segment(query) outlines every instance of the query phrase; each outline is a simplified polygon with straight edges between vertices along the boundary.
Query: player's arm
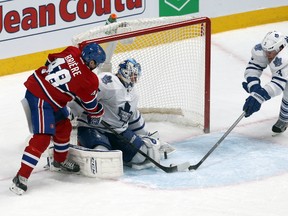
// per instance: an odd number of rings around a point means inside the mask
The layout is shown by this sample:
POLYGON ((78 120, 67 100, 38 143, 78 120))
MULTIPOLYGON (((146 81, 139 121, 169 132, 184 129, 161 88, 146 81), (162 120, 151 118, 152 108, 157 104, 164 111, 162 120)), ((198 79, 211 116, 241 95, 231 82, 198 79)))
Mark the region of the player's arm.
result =
POLYGON ((264 69, 268 66, 268 62, 264 54, 262 49, 261 44, 256 44, 258 45, 254 46, 251 52, 251 58, 249 61, 245 70, 244 77, 246 81, 242 83, 242 87, 244 88, 247 93, 250 93, 260 88, 261 88, 261 83, 260 78, 262 74, 264 69))
POLYGON ((270 82, 269 82, 263 87, 256 88, 256 89, 252 91, 250 95, 246 100, 245 105, 244 103, 243 109, 246 113, 245 117, 248 117, 259 110, 260 110, 262 103, 282 93, 285 89, 288 78, 288 62, 287 53, 283 52, 280 52, 269 65, 272 73, 272 77, 270 82))
POLYGON ((270 64, 270 68, 272 73, 272 77, 270 82, 268 83, 263 87, 268 93, 271 97, 274 97, 281 94, 284 90, 286 86, 286 84, 288 80, 288 51, 282 50, 284 51, 279 52, 278 54, 270 64))
POLYGON ((78 48, 71 46, 69 46, 62 51, 58 53, 47 54, 49 55, 48 56, 46 61, 45 66, 47 66, 56 59, 59 58, 64 58, 64 57, 69 55, 78 56, 81 54, 80 50, 78 48))
POLYGON ((141 114, 139 110, 136 110, 131 117, 128 123, 128 127, 138 135, 147 135, 150 133, 146 130, 145 125, 145 120, 141 114))

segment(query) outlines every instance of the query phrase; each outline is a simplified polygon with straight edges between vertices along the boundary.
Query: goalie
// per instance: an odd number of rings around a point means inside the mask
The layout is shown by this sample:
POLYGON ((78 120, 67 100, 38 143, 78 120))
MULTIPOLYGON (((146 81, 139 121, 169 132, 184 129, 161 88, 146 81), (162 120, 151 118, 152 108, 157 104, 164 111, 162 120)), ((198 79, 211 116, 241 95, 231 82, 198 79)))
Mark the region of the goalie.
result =
POLYGON ((145 127, 145 121, 141 114, 137 108, 139 98, 134 87, 141 77, 142 73, 140 64, 134 58, 129 58, 119 64, 118 71, 114 74, 110 72, 103 72, 98 74, 99 80, 99 91, 97 97, 99 101, 103 106, 105 111, 102 120, 109 124, 112 129, 119 134, 114 134, 99 121, 87 121, 87 115, 75 101, 69 103, 68 105, 75 116, 80 116, 77 120, 77 133, 78 145, 89 149, 93 149, 101 151, 114 150, 119 150, 122 152, 124 165, 137 169, 142 169, 155 166, 148 159, 137 152, 138 148, 159 163, 160 161, 162 151, 169 153, 175 150, 168 144, 160 140, 154 134, 152 137, 145 127), (127 143, 128 139, 137 149, 127 143), (125 140, 119 139, 119 135, 125 140))

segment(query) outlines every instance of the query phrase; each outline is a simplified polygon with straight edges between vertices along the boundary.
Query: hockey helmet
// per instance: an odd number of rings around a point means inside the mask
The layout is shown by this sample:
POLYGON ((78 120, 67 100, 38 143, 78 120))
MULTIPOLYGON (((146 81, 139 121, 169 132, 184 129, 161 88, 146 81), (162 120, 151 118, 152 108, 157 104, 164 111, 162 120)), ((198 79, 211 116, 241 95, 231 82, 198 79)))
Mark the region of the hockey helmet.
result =
POLYGON ((141 68, 140 64, 134 59, 132 58, 128 58, 128 59, 124 61, 119 64, 117 73, 120 78, 126 87, 130 87, 129 86, 133 87, 134 84, 139 80, 141 75, 142 75, 141 68))
POLYGON ((83 47, 81 55, 86 65, 89 65, 89 62, 92 60, 94 60, 96 65, 96 67, 100 64, 104 62, 106 60, 106 56, 105 52, 101 46, 96 43, 89 43, 83 47))
POLYGON ((263 50, 266 52, 276 51, 277 53, 286 46, 287 42, 283 34, 277 31, 271 31, 267 33, 263 40, 261 44, 263 50))

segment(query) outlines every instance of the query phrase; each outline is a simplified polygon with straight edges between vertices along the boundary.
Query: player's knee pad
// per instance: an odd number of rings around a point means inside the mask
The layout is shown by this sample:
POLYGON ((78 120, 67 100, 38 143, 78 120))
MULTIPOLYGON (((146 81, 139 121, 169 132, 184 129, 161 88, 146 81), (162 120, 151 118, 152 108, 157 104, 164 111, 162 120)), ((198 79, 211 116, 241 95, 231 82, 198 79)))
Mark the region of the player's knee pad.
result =
POLYGON ((55 134, 53 138, 56 143, 64 143, 69 142, 70 138, 70 136, 72 129, 72 125, 69 119, 65 119, 60 121, 56 124, 56 130, 55 134))

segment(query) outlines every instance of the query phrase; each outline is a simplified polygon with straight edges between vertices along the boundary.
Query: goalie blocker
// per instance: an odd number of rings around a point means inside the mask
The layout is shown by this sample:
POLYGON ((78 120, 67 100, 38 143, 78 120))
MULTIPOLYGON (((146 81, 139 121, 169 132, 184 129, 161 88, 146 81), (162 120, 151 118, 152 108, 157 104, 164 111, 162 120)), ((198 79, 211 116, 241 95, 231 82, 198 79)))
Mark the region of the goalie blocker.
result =
MULTIPOLYGON (((70 145, 69 153, 68 158, 74 161, 79 164, 80 168, 80 174, 89 177, 95 178, 110 179, 114 179, 123 176, 123 171, 122 152, 118 150, 106 151, 96 150, 74 145, 70 145)), ((53 146, 48 151, 48 156, 47 160, 50 171, 61 171, 53 166, 53 146)))

